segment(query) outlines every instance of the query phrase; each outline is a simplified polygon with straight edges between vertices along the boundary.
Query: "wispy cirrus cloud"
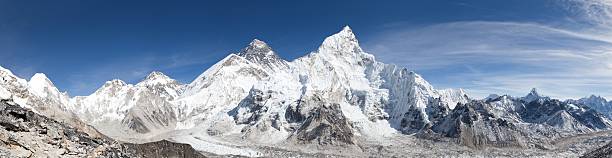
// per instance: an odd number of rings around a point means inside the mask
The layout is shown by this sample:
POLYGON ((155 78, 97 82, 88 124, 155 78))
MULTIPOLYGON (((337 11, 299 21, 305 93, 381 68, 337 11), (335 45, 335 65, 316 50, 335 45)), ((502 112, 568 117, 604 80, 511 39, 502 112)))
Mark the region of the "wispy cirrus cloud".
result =
POLYGON ((611 36, 612 30, 611 1, 605 0, 597 0, 575 1, 563 1, 565 5, 583 21, 589 21, 592 25, 569 28, 539 23, 519 22, 475 21, 467 21, 437 24, 423 27, 406 29, 399 27, 392 28, 376 37, 365 42, 366 50, 375 54, 380 60, 405 66, 418 72, 422 73, 438 87, 466 88, 474 96, 483 97, 491 93, 496 93, 516 95, 524 95, 532 87, 538 88, 546 95, 562 98, 576 98, 592 94, 596 94, 612 98, 612 40, 611 36))

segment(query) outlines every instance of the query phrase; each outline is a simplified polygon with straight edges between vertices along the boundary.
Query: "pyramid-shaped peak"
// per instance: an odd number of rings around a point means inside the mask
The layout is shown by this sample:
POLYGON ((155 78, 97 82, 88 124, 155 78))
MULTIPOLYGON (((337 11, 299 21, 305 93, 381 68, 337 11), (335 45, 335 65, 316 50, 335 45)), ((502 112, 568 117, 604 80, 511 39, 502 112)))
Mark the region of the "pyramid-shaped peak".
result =
POLYGON ((52 82, 48 79, 46 75, 42 73, 37 73, 31 77, 30 81, 28 81, 28 85, 29 85, 31 91, 35 94, 42 97, 46 97, 46 90, 55 91, 56 93, 60 93, 59 92, 55 87, 52 82))
POLYGON ((347 26, 344 26, 341 32, 352 33, 352 28, 351 30, 350 26, 346 25, 347 26))
POLYGON ((269 47, 265 42, 258 39, 254 39, 250 42, 249 46, 258 48, 262 48, 269 47))
POLYGON ((527 94, 524 98, 523 96, 522 100, 528 103, 536 100, 545 99, 549 97, 545 97, 540 94, 536 88, 532 88, 529 94, 527 94))
POLYGON ((248 46, 240 51, 237 55, 249 61, 260 65, 269 70, 275 70, 279 68, 285 68, 288 66, 285 60, 281 59, 266 43, 258 39, 254 39, 248 46))
POLYGON ((343 27, 343 29, 339 32, 331 36, 333 36, 340 37, 345 39, 352 40, 356 41, 356 37, 351 28, 347 25, 348 26, 343 27))
POLYGON ((136 85, 137 86, 146 86, 163 84, 176 83, 176 81, 163 73, 159 71, 152 71, 145 79, 136 85))
POLYGON ((38 73, 34 74, 31 78, 30 81, 47 81, 49 80, 47 76, 43 73, 38 73))
POLYGON ((249 44, 249 45, 241 50, 238 54, 238 56, 246 57, 247 58, 251 58, 248 56, 275 56, 275 54, 271 47, 268 46, 268 44, 258 39, 253 39, 249 44))
POLYGON ((54 87, 53 83, 50 80, 44 73, 38 73, 34 74, 28 82, 28 83, 30 86, 31 87, 43 88, 48 87, 54 87))
POLYGON ((171 79, 168 76, 159 71, 153 71, 144 79, 147 80, 163 79, 171 79))
POLYGON ((359 45, 358 41, 355 35, 350 27, 346 26, 340 31, 326 38, 325 39, 319 49, 319 51, 328 52, 334 52, 344 54, 346 53, 351 54, 350 52, 356 53, 357 52, 363 52, 359 45))
POLYGON ((540 96, 540 95, 537 90, 537 88, 532 88, 529 94, 527 95, 539 96, 540 96))

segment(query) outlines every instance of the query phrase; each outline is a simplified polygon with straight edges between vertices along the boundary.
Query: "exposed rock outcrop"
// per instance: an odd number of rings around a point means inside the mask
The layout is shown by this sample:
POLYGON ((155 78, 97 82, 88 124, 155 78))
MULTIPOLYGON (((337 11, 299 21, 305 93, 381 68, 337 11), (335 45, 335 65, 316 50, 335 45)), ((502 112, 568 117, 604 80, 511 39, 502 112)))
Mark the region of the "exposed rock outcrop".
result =
POLYGON ((67 124, 56 121, 45 116, 40 115, 28 109, 22 107, 9 100, 0 100, 0 157, 114 157, 204 157, 187 144, 182 144, 165 141, 161 141, 144 144, 122 144, 104 136, 97 136, 82 131, 67 124))
POLYGON ((343 114, 338 104, 327 104, 321 102, 319 106, 311 111, 310 115, 309 115, 298 129, 297 129, 292 137, 299 143, 312 143, 320 145, 350 145, 355 144, 354 136, 353 131, 345 116, 343 114))
POLYGON ((136 157, 151 158, 181 158, 179 157, 188 158, 201 158, 206 157, 195 150, 188 144, 176 143, 165 140, 141 144, 124 144, 124 146, 127 150, 131 151, 132 156, 136 157))

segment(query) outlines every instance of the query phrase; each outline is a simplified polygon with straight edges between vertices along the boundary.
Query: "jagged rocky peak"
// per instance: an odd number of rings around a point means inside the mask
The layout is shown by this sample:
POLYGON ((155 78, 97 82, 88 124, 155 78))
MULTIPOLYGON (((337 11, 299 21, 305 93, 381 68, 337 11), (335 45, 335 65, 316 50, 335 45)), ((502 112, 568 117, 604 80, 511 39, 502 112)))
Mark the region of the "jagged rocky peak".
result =
POLYGON ((280 68, 284 68, 289 67, 285 60, 281 59, 273 50, 268 44, 258 39, 254 39, 249 45, 241 50, 237 55, 244 58, 249 61, 260 65, 267 70, 271 70, 275 71, 280 68))
POLYGON ((247 58, 250 56, 256 55, 259 56, 277 56, 269 45, 263 41, 257 39, 253 39, 253 41, 249 43, 249 45, 245 48, 243 48, 238 54, 238 55, 247 58))
POLYGON ((590 95, 590 96, 586 98, 585 98, 580 99, 586 102, 597 103, 605 104, 608 101, 603 97, 594 95, 590 95))
POLYGON ((547 98, 543 96, 539 94, 539 93, 536 88, 532 88, 529 94, 528 94, 524 97, 521 99, 527 103, 537 100, 547 98))
POLYGON ((488 96, 483 99, 486 100, 494 100, 500 97, 500 95, 496 94, 489 94, 488 96))
POLYGON ((536 88, 532 88, 529 94, 530 95, 536 96, 540 96, 540 95, 537 90, 536 88))

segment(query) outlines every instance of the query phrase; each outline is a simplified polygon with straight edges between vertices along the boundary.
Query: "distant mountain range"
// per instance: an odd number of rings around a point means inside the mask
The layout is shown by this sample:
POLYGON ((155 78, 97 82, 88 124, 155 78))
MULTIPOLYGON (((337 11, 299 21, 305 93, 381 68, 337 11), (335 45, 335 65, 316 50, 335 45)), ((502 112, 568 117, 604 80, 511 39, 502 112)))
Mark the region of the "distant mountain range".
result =
MULTIPOLYGON (((196 150, 210 155, 279 156, 328 154, 340 156, 372 156, 371 146, 391 147, 387 145, 398 140, 413 139, 436 143, 457 144, 457 148, 466 147, 471 151, 486 148, 519 148, 532 149, 547 154, 560 154, 553 151, 559 148, 558 140, 588 134, 605 132, 611 128, 612 103, 601 97, 593 96, 577 100, 564 101, 543 96, 534 89, 524 97, 519 97, 492 95, 484 99, 472 99, 461 89, 435 89, 418 74, 401 67, 377 61, 374 56, 363 51, 351 29, 347 26, 337 33, 326 38, 318 49, 307 55, 291 61, 281 59, 267 43, 256 39, 239 52, 229 55, 206 70, 191 83, 183 84, 159 72, 153 72, 140 82, 134 85, 118 80, 107 81, 103 86, 88 96, 70 96, 59 91, 43 73, 37 73, 29 81, 19 78, 6 69, 0 67, 0 99, 61 122, 92 135, 98 132, 120 142, 141 143, 157 142, 161 140, 189 144, 196 150), (333 152, 342 149, 359 150, 363 155, 333 152)), ((587 151, 581 150, 562 154, 582 154, 587 151)))

